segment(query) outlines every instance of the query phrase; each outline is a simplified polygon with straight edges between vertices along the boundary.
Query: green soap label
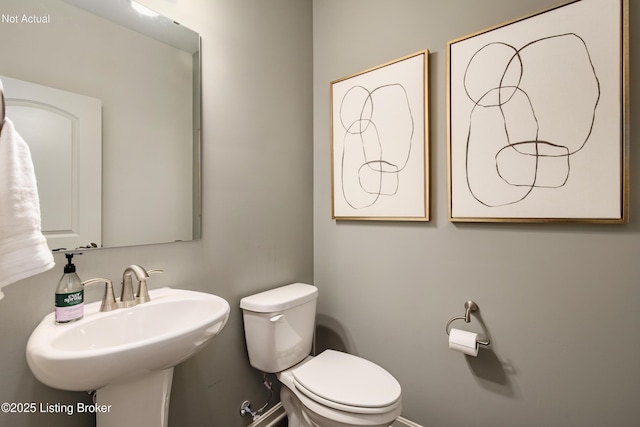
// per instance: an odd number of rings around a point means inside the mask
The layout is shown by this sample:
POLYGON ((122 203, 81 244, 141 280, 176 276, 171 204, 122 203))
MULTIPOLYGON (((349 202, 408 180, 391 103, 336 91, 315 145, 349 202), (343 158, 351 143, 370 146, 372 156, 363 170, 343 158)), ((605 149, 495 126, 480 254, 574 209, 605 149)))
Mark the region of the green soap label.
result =
POLYGON ((79 291, 65 294, 55 294, 55 307, 68 307, 76 305, 83 303, 84 297, 84 289, 79 291))

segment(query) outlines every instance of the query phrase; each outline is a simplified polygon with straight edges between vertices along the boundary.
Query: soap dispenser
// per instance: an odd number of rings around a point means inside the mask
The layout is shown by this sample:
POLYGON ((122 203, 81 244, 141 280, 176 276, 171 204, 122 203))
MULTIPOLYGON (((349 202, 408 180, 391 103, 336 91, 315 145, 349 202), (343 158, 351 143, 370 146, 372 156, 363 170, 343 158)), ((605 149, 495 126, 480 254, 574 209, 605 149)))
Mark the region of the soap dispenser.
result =
POLYGON ((81 281, 76 272, 76 268, 72 261, 74 255, 81 255, 81 253, 66 253, 67 263, 64 268, 64 273, 58 284, 55 293, 55 323, 66 323, 81 319, 84 314, 84 288, 81 281))

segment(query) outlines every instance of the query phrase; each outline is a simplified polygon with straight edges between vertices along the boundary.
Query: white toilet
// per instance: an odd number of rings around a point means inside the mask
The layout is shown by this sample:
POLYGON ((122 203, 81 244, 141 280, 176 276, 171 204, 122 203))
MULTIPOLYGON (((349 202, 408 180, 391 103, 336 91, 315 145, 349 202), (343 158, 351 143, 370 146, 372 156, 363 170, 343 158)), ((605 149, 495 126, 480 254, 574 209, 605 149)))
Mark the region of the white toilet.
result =
POLYGON ((250 362, 253 367, 267 373, 276 373, 281 385, 281 401, 286 412, 289 427, 340 427, 355 426, 388 427, 401 415, 401 387, 392 375, 374 363, 353 355, 328 349, 314 357, 310 356, 314 331, 318 289, 308 284, 294 283, 243 298, 239 303, 243 313, 245 335, 250 362))

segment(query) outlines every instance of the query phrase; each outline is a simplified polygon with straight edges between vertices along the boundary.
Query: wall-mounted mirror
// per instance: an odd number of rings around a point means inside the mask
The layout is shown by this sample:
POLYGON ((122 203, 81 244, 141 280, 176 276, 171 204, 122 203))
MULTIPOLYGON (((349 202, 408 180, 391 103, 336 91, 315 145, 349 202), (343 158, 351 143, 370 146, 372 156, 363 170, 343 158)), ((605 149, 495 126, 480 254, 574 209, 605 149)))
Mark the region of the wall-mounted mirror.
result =
POLYGON ((166 17, 132 8, 132 0, 2 0, 0 25, 0 78, 4 82, 8 116, 31 149, 40 193, 43 228, 51 249, 65 248, 69 250, 84 246, 114 247, 191 240, 200 238, 200 104, 200 38, 198 34, 166 17))

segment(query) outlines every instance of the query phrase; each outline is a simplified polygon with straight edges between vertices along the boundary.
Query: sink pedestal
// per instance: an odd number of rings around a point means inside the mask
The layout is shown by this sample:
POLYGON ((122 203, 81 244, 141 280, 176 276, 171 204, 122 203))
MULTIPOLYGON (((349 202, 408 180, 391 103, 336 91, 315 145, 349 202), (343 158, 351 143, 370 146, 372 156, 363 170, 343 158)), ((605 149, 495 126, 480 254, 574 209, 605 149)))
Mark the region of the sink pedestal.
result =
POLYGON ((167 427, 170 396, 174 367, 163 370, 150 372, 131 379, 116 381, 96 391, 96 427, 120 427, 124 426, 147 427, 167 427))

